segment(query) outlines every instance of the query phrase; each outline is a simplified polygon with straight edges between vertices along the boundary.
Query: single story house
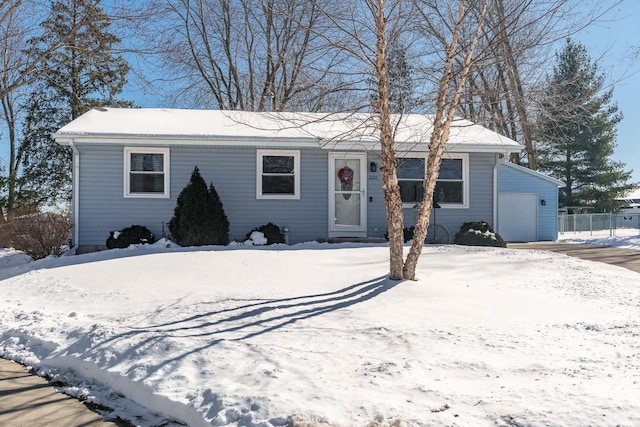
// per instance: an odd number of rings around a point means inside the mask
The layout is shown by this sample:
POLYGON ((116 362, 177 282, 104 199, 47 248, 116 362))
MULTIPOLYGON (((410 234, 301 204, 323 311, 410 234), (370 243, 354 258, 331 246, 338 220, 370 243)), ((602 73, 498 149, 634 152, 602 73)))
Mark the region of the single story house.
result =
MULTIPOLYGON (((188 182, 193 169, 197 165, 205 181, 214 183, 230 222, 230 238, 241 241, 251 229, 269 222, 288 228, 290 243, 329 238, 382 238, 387 230, 380 166, 380 149, 373 117, 365 114, 267 113, 209 110, 99 108, 91 110, 62 128, 52 136, 59 143, 73 149, 73 244, 80 251, 100 250, 111 232, 135 224, 146 226, 159 237, 168 232, 165 226, 172 217, 178 195, 188 182)), ((521 151, 524 147, 512 140, 466 120, 456 120, 451 130, 436 189, 437 223, 446 226, 453 236, 464 222, 482 220, 490 222, 498 232, 511 233, 520 226, 528 233, 513 233, 513 240, 555 240, 557 236, 557 183, 535 172, 506 163, 511 153, 521 151)), ((398 172, 407 227, 415 223, 414 206, 419 202, 431 127, 430 117, 422 115, 396 116, 396 152, 400 159, 398 172)))

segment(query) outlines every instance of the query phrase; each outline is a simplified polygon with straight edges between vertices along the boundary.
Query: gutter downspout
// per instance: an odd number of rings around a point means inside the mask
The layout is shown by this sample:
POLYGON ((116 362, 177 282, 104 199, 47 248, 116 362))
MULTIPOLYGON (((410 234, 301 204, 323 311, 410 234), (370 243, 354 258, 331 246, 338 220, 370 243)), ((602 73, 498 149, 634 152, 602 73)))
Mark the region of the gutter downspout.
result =
POLYGON ((496 232, 499 233, 498 216, 498 167, 503 163, 510 157, 511 152, 507 150, 503 155, 502 159, 499 154, 497 155, 496 162, 493 168, 493 227, 496 232))
POLYGON ((73 153, 72 172, 72 202, 73 206, 72 208, 73 230, 73 246, 70 250, 70 253, 75 254, 78 248, 79 244, 79 179, 80 157, 79 152, 74 142, 72 137, 69 141, 69 145, 72 149, 73 153))

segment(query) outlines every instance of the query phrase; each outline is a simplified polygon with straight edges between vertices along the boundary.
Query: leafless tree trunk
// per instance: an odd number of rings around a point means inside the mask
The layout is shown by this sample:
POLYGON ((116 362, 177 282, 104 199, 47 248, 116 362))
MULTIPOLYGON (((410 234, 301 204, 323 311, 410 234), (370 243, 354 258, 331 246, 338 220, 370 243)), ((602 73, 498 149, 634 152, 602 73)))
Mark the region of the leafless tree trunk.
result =
POLYGON ((383 185, 384 197, 387 215, 388 235, 390 254, 390 279, 399 280, 403 278, 403 218, 402 203, 396 171, 397 167, 396 160, 395 145, 389 109, 390 85, 388 59, 387 24, 384 0, 377 0, 369 5, 375 24, 376 43, 375 60, 375 72, 377 87, 377 109, 379 116, 379 130, 381 150, 381 169, 383 176, 383 185))
POLYGON ((453 63, 460 53, 458 43, 467 14, 466 0, 460 0, 457 20, 452 32, 449 47, 447 51, 437 97, 433 122, 433 128, 430 140, 426 174, 423 186, 423 199, 419 207, 412 245, 403 268, 404 279, 415 280, 417 263, 423 248, 430 219, 430 214, 433 204, 433 196, 445 147, 449 137, 450 131, 463 89, 472 64, 474 51, 482 32, 488 6, 490 0, 483 0, 480 15, 475 23, 476 27, 471 43, 464 47, 464 55, 463 66, 458 72, 458 80, 452 91, 450 86, 453 79, 453 63))

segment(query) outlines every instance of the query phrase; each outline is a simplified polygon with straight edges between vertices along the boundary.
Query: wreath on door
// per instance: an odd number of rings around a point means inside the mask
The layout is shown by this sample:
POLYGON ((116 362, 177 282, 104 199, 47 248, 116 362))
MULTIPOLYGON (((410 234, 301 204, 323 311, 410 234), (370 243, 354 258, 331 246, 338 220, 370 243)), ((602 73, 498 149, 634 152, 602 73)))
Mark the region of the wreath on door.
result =
MULTIPOLYGON (((352 191, 353 187, 354 171, 349 166, 345 165, 338 171, 338 176, 341 186, 341 191, 352 191)), ((345 200, 349 200, 352 194, 341 194, 345 200)))

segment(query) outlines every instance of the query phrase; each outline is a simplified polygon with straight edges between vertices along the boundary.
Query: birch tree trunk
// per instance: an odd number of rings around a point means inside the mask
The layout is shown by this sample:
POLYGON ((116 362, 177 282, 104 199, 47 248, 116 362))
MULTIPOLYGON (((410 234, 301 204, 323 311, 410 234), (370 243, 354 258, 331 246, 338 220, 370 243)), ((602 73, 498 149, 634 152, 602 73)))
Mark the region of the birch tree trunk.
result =
POLYGON ((439 84, 432 133, 430 139, 426 173, 423 185, 423 199, 419 207, 412 245, 403 267, 403 278, 415 281, 417 263, 421 254, 429 225, 430 215, 433 203, 433 196, 436 185, 442 158, 449 136, 456 109, 459 104, 461 95, 472 64, 472 56, 480 36, 490 0, 484 0, 473 39, 466 51, 463 64, 452 98, 449 99, 449 86, 453 78, 453 63, 457 55, 458 42, 466 15, 466 0, 460 0, 460 5, 457 22, 453 30, 451 41, 448 48, 442 77, 439 84))
POLYGON ((383 176, 383 190, 387 217, 388 235, 390 254, 390 271, 389 278, 393 280, 403 280, 403 218, 402 203, 399 186, 396 174, 396 158, 393 133, 389 109, 390 84, 388 62, 388 47, 385 8, 385 0, 376 0, 371 6, 375 21, 376 44, 375 61, 375 73, 377 80, 377 106, 379 114, 378 130, 380 135, 381 153, 381 169, 383 176))

